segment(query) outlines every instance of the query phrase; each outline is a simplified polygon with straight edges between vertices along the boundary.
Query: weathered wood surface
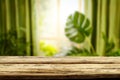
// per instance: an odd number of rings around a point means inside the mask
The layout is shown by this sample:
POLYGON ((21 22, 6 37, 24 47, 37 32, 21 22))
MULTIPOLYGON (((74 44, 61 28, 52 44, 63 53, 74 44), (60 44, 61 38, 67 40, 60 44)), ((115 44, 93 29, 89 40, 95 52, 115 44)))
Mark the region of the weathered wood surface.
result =
POLYGON ((31 63, 29 64, 35 64, 33 63, 38 64, 36 63, 41 64, 120 64, 120 57, 37 57, 33 56, 35 57, 27 56, 17 56, 11 57, 7 56, 4 56, 0 57, 0 64, 4 64, 9 63, 15 64, 13 63, 22 64, 20 63, 24 64, 29 63, 27 64, 31 63))
POLYGON ((1 56, 0 59, 0 80, 3 79, 72 79, 95 78, 120 78, 120 57, 68 57, 60 58, 40 57, 9 57, 1 56))

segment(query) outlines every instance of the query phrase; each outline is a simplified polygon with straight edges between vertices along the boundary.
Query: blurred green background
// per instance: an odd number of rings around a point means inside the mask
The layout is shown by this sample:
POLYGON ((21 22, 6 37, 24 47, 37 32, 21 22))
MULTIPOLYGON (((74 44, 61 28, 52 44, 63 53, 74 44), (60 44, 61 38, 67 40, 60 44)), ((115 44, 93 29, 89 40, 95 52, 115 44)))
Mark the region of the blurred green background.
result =
MULTIPOLYGON (((63 0, 11 0, 0 0, 0 55, 3 56, 59 56, 57 57, 64 56, 120 56, 120 0, 63 0), (55 40, 58 41, 55 45, 49 43, 46 40, 42 39, 41 34, 43 38, 45 36, 47 32, 51 32, 54 31, 58 32, 62 25, 63 26, 62 22, 63 24, 64 23, 65 27, 63 27, 64 31, 64 35, 63 33, 59 33, 58 37, 59 38, 55 40), (78 9, 74 9, 75 11, 71 8, 77 4, 79 6, 78 9), (63 38, 59 39, 60 36, 61 38, 61 34, 67 39, 66 43, 63 38), (61 19, 61 15, 65 15, 66 17, 65 19, 61 19), (67 6, 72 6, 68 9, 67 6), (60 27, 60 28, 56 29, 59 25, 60 27), (63 45, 62 47, 59 47, 59 45, 63 45), (58 5, 58 8, 54 7, 58 5), (48 24, 44 23, 48 21, 48 24), (71 14, 66 14, 67 12, 71 14), (64 45, 68 44, 69 46, 64 45), (39 3, 39 7, 37 3, 39 3), (49 26, 46 28, 44 27, 49 26), (48 17, 48 19, 45 18, 48 17), (40 29, 38 27, 39 25, 40 29), (43 33, 38 33, 41 32, 43 33)), ((47 36, 56 35, 56 33, 48 33, 49 35, 47 36)))

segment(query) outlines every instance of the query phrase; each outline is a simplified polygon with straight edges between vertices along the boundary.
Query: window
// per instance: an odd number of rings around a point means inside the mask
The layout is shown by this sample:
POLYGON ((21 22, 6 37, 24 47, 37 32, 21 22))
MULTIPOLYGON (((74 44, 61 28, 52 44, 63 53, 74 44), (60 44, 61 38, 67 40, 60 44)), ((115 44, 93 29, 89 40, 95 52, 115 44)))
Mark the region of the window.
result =
POLYGON ((46 43, 44 44, 49 44, 55 47, 59 53, 62 50, 60 49, 65 49, 73 43, 70 43, 68 39, 65 37, 64 30, 65 25, 67 17, 75 11, 79 11, 84 13, 83 6, 84 6, 83 4, 83 0, 36 0, 35 4, 36 14, 36 18, 37 32, 36 30, 37 38, 36 36, 37 40, 37 49, 38 54, 43 56, 45 55, 40 52, 40 42, 44 41, 46 43))

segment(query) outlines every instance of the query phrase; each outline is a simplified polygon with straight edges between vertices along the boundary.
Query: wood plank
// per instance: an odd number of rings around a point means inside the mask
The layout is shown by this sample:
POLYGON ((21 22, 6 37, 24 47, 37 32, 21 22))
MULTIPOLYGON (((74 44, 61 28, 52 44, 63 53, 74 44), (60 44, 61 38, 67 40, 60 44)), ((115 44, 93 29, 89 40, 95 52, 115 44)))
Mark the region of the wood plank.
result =
MULTIPOLYGON (((2 74, 1 73, 8 72, 14 72, 12 73, 16 72, 21 73, 27 73, 25 74, 30 73, 35 73, 39 74, 43 73, 47 74, 45 73, 49 74, 47 73, 53 73, 52 76, 55 72, 56 75, 64 73, 67 74, 73 74, 77 72, 81 74, 101 74, 101 73, 108 74, 120 73, 120 64, 73 64, 75 65, 71 64, 0 64, 0 73, 2 76, 3 75, 5 74, 2 74), (88 72, 92 72, 93 73, 88 73, 88 72), (83 72, 84 70, 84 73, 83 72)), ((9 74, 11 75, 13 73, 9 74)), ((9 75, 8 73, 7 75, 9 75)))
POLYGON ((59 79, 78 79, 95 78, 120 78, 120 57, 58 57, 60 58, 54 57, 40 57, 22 56, 10 56, 1 56, 0 59, 0 79, 15 79, 19 80, 24 79, 59 79))
POLYGON ((26 63, 30 64, 28 63, 33 64, 119 64, 120 62, 120 57, 38 57, 32 56, 34 57, 30 56, 13 56, 15 57, 11 56, 13 57, 7 56, 1 56, 0 59, 0 64, 4 64, 8 63, 11 64, 9 63, 13 64, 17 63, 18 64, 28 64, 26 63))
POLYGON ((73 64, 75 65, 71 64, 0 64, 0 77, 4 78, 3 77, 3 76, 14 77, 18 76, 18 77, 22 76, 33 77, 31 76, 38 78, 38 77, 41 78, 52 78, 52 79, 56 77, 59 78, 63 77, 68 78, 72 78, 72 77, 76 78, 80 77, 78 78, 103 78, 107 76, 107 78, 111 78, 118 77, 120 76, 120 64, 73 64))

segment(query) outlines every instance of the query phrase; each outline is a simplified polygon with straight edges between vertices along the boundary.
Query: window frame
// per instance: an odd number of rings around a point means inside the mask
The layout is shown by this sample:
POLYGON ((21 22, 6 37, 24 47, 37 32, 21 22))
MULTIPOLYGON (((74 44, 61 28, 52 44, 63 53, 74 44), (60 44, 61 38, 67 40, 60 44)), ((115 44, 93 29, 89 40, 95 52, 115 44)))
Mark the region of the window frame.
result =
POLYGON ((120 78, 120 57, 44 57, 26 56, 0 56, 0 79, 80 79, 97 78, 120 78))

